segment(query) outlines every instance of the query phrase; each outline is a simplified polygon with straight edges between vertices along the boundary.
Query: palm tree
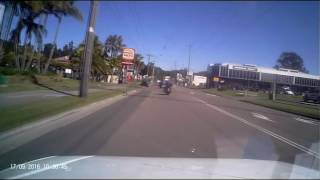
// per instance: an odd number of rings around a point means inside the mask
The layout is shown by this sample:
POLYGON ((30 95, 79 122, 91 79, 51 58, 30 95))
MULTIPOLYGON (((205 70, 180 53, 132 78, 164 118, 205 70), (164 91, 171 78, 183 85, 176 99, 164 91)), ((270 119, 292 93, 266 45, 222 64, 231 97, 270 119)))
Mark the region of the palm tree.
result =
POLYGON ((21 69, 23 70, 27 70, 29 67, 32 61, 32 58, 29 60, 26 66, 25 65, 27 58, 27 45, 32 43, 31 42, 32 34, 34 38, 35 36, 36 42, 42 42, 42 36, 46 34, 46 31, 42 25, 35 23, 33 17, 30 17, 29 15, 29 17, 23 20, 25 24, 26 30, 24 44, 24 53, 23 53, 21 69))
POLYGON ((138 53, 136 53, 134 59, 134 64, 136 68, 136 75, 138 75, 141 68, 143 62, 142 61, 144 57, 140 54, 138 53))
POLYGON ((51 63, 55 48, 56 48, 56 43, 60 27, 62 19, 65 16, 70 16, 80 21, 84 20, 80 11, 76 6, 75 8, 73 1, 50 1, 50 3, 48 3, 45 9, 50 13, 54 14, 54 16, 58 19, 58 23, 56 29, 53 43, 54 45, 51 50, 48 60, 45 65, 44 71, 43 72, 44 74, 47 73, 48 68, 50 64, 51 63))
POLYGON ((35 17, 33 13, 31 13, 25 18, 20 18, 15 29, 12 32, 12 34, 11 39, 14 40, 15 44, 15 50, 17 54, 16 62, 18 70, 25 70, 25 66, 27 55, 27 47, 29 41, 29 44, 33 35, 38 42, 42 41, 42 37, 46 34, 46 32, 45 28, 41 25, 34 22, 35 17), (18 52, 18 48, 20 40, 20 36, 21 32, 25 29, 25 34, 23 44, 24 45, 23 56, 21 60, 21 62, 19 62, 18 52))
POLYGON ((121 35, 111 35, 106 39, 105 44, 105 54, 107 58, 113 58, 118 57, 118 56, 121 52, 123 47, 124 48, 126 46, 123 42, 123 39, 121 35))
MULTIPOLYGON (((26 1, 12 0, 14 1, 10 1, 12 8, 14 12, 13 13, 14 15, 19 16, 19 20, 15 29, 11 31, 11 38, 10 38, 14 43, 14 49, 16 56, 15 61, 16 67, 20 72, 21 68, 21 67, 19 59, 19 47, 21 31, 25 28, 25 22, 22 20, 29 15, 32 11, 33 10, 30 2, 26 1)), ((11 26, 12 21, 11 20, 10 25, 8 26, 11 26)))

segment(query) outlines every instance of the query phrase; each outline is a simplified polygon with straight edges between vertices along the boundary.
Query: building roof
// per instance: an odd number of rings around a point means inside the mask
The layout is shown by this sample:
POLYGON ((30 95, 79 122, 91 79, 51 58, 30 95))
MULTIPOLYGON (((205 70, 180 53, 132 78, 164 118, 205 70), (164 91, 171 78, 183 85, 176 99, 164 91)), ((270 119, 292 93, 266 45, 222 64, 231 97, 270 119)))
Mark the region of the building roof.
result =
POLYGON ((257 72, 274 74, 281 75, 292 76, 304 78, 315 79, 320 80, 320 76, 318 75, 313 75, 301 72, 296 70, 280 68, 279 70, 277 69, 266 67, 262 67, 250 64, 244 64, 226 63, 222 63, 222 66, 229 66, 229 69, 233 69, 234 66, 241 67, 247 67, 256 68, 257 70, 257 72))

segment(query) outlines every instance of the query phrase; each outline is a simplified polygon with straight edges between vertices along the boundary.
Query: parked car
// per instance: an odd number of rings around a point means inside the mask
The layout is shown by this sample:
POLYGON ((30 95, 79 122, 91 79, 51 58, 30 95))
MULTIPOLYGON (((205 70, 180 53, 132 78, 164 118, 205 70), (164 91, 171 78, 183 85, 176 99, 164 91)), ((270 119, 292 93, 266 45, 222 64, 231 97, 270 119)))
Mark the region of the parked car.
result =
POLYGON ((295 95, 294 92, 289 88, 291 87, 285 86, 283 88, 282 86, 280 93, 282 94, 291 95, 295 95))
POLYGON ((318 90, 311 90, 313 91, 308 91, 304 93, 303 100, 306 102, 311 101, 320 103, 320 91, 318 90))

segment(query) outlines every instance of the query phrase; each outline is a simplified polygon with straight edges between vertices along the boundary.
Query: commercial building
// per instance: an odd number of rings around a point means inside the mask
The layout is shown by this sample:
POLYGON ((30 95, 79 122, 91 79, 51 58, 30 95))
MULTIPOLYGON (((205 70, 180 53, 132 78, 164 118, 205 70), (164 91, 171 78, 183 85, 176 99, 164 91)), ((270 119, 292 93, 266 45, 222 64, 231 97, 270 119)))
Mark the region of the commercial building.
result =
POLYGON ((236 89, 245 89, 258 90, 269 91, 273 83, 277 84, 277 86, 288 86, 296 92, 301 93, 309 89, 315 88, 320 86, 320 76, 308 74, 295 70, 282 68, 278 69, 269 68, 265 67, 259 67, 255 65, 247 64, 238 64, 225 63, 221 64, 210 64, 208 67, 208 87, 222 87, 236 89))

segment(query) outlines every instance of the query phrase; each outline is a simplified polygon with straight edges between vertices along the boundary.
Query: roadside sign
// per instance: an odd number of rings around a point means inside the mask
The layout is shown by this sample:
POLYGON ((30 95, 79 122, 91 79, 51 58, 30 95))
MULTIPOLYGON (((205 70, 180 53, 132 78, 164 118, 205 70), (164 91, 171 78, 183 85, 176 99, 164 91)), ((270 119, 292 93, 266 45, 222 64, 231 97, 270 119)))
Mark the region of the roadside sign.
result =
POLYGON ((124 48, 123 51, 123 55, 122 56, 123 60, 127 60, 132 61, 134 59, 135 51, 133 48, 124 48))
POLYGON ((70 74, 72 73, 72 70, 70 69, 65 69, 65 73, 70 74))
POLYGON ((219 78, 217 77, 213 77, 213 81, 215 82, 219 82, 219 78))

